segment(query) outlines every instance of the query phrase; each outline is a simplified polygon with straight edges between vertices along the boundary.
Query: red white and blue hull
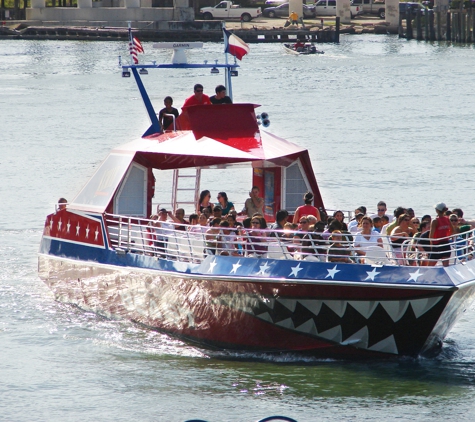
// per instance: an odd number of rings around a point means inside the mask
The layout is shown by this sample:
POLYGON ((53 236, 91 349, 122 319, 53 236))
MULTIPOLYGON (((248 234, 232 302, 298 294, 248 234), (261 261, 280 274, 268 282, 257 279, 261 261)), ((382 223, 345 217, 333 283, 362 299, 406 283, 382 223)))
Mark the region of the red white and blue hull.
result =
POLYGON ((108 317, 125 318, 178 337, 204 348, 259 352, 299 352, 328 357, 414 356, 439 350, 443 340, 459 316, 472 301, 475 293, 475 261, 446 268, 382 266, 216 256, 209 256, 201 263, 182 262, 133 253, 118 253, 109 246, 102 216, 61 211, 48 217, 39 255, 39 273, 59 301, 70 303, 108 317))

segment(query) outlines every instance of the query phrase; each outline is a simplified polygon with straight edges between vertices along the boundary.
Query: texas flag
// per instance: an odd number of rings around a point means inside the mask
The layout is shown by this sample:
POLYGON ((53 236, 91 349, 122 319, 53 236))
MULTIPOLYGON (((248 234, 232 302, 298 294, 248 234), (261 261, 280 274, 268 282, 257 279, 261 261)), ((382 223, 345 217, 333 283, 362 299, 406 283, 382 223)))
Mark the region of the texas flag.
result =
POLYGON ((225 49, 225 53, 228 53, 234 56, 238 59, 241 60, 243 56, 249 53, 250 47, 241 39, 227 30, 223 28, 224 35, 225 49))

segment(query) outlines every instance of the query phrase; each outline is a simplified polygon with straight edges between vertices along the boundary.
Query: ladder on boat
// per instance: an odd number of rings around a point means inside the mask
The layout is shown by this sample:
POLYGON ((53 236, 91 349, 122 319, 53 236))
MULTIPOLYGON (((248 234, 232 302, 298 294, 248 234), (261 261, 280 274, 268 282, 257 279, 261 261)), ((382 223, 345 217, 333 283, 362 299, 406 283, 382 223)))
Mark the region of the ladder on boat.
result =
POLYGON ((173 172, 173 183, 171 204, 174 214, 177 208, 183 208, 188 205, 192 205, 191 210, 185 209, 186 213, 196 213, 196 204, 198 203, 200 186, 201 171, 200 167, 195 169, 175 169, 173 172))

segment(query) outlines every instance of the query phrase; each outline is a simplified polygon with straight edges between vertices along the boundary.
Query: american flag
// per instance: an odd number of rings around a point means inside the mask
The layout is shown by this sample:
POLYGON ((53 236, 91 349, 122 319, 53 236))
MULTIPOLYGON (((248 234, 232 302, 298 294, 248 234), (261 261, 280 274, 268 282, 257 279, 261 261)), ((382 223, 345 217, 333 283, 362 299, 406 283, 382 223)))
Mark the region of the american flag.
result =
POLYGON ((135 64, 138 64, 138 60, 137 53, 144 53, 144 50, 141 43, 137 38, 133 37, 131 42, 129 42, 129 50, 135 64))

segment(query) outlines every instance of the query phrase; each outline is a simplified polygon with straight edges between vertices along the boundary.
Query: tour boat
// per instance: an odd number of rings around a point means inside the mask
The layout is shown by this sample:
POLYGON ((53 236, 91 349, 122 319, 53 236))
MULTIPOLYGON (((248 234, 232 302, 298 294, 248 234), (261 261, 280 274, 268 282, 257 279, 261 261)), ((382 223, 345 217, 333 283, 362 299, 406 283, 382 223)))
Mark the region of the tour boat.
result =
MULTIPOLYGON (((200 348, 244 353, 292 353, 334 358, 413 356, 437 352, 451 328, 473 299, 475 291, 475 262, 472 258, 473 231, 454 239, 450 266, 425 266, 417 251, 410 255, 408 245, 403 259, 394 255, 389 244, 370 253, 362 260, 352 258, 349 263, 333 261, 329 253, 310 253, 281 237, 270 237, 267 233, 258 241, 263 248, 253 248, 251 238, 257 237, 244 230, 237 236, 232 253, 220 253, 224 244, 212 244, 208 235, 167 223, 160 227, 151 219, 154 184, 153 171, 173 170, 173 184, 170 188, 172 210, 182 206, 189 212, 194 212, 200 187, 201 172, 247 166, 253 172, 248 186, 258 186, 264 201, 264 216, 271 223, 279 208, 294 212, 306 191, 314 192, 314 206, 325 210, 308 151, 265 130, 267 116, 256 115, 256 104, 195 105, 184 109, 171 130, 163 131, 140 76, 150 70, 204 68, 224 70, 228 95, 232 95, 231 79, 239 74, 236 62, 193 64, 186 63, 180 50, 171 64, 122 64, 122 76, 134 76, 152 123, 144 135, 112 150, 74 199, 46 217, 39 253, 39 275, 53 292, 56 299, 109 318, 123 318, 181 339, 200 348), (178 194, 184 171, 193 171, 194 188, 188 204, 179 203, 178 194)), ((173 48, 190 46, 172 44, 173 48)))

